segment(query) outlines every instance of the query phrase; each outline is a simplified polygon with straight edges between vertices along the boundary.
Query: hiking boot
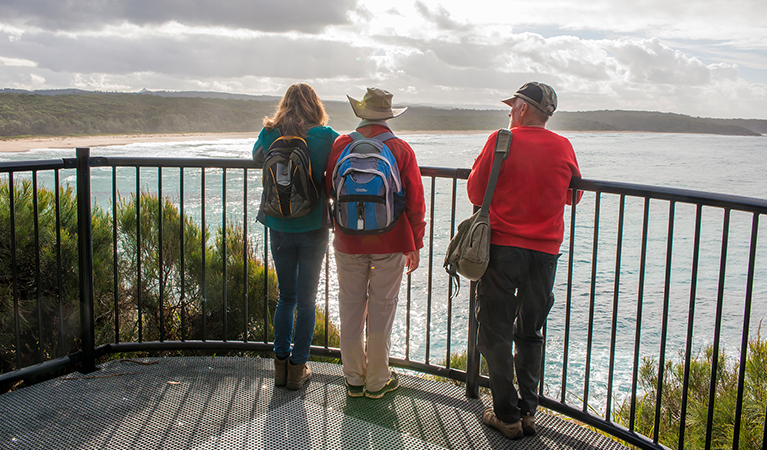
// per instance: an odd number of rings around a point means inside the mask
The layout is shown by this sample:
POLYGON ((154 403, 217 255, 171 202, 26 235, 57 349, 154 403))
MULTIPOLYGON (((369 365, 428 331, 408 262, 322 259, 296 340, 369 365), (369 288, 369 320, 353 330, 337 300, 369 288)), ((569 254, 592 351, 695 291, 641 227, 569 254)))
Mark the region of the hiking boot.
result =
POLYGON ((487 408, 482 415, 483 422, 487 425, 498 430, 509 439, 516 440, 523 438, 525 435, 523 428, 521 419, 513 423, 506 423, 497 418, 494 412, 493 408, 487 408))
POLYGON ((536 435, 535 418, 529 413, 527 413, 522 416, 521 420, 522 426, 525 436, 532 436, 536 435))
POLYGON ((290 390, 297 390, 301 388, 305 382, 311 378, 312 373, 307 363, 296 365, 294 365, 288 361, 287 370, 287 380, 286 387, 290 390))
POLYGON ((364 386, 357 386, 349 384, 346 378, 344 381, 347 393, 348 396, 356 398, 363 397, 365 393, 364 386))
POLYGON ((287 381, 287 370, 288 358, 280 359, 275 355, 274 358, 274 378, 275 386, 281 387, 286 385, 287 381))
POLYGON ((399 385, 397 375, 395 372, 391 372, 390 376, 385 385, 380 389, 376 391, 365 391, 364 393, 365 397, 373 399, 378 399, 384 396, 388 392, 393 391, 397 389, 399 385))

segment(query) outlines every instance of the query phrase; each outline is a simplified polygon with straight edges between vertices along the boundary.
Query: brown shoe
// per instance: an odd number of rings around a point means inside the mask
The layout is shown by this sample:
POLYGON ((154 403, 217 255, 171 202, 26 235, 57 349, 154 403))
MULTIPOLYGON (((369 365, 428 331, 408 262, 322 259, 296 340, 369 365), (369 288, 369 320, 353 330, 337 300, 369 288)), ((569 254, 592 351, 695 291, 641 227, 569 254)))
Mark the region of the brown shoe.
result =
POLYGON ((536 435, 535 418, 529 413, 527 413, 522 416, 521 420, 522 426, 525 436, 532 436, 536 435))
POLYGON ((297 390, 301 388, 305 382, 311 378, 312 373, 307 363, 296 365, 294 365, 288 361, 287 370, 287 380, 286 387, 290 390, 297 390))
POLYGON ((288 358, 281 360, 275 356, 274 359, 274 378, 275 386, 285 386, 287 382, 287 372, 288 358))
POLYGON ((516 440, 523 438, 525 435, 522 425, 522 421, 520 420, 510 424, 502 421, 495 415, 493 408, 489 408, 484 411, 482 418, 485 424, 496 429, 509 439, 516 440))

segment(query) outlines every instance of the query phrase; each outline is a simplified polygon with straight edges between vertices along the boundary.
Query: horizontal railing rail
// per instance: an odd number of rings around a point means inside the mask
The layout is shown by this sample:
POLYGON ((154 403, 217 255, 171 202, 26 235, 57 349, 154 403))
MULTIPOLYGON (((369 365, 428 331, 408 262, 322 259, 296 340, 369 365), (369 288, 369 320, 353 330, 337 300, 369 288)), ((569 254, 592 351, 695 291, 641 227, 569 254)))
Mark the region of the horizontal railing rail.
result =
POLYGON ((77 168, 77 162, 76 158, 65 158, 63 159, 41 160, 17 161, 10 161, 0 162, 0 173, 6 173, 18 171, 28 171, 51 170, 67 168, 77 168))
MULTIPOLYGON (((10 235, 8 293, 11 319, 4 321, 4 373, 0 373, 1 384, 78 368, 83 371, 96 370, 96 359, 113 353, 189 351, 270 352, 270 319, 276 299, 273 276, 269 272, 268 234, 262 226, 257 233, 249 230, 259 202, 259 169, 251 159, 90 157, 88 149, 78 149, 78 158, 0 163, 8 187, 7 202, 10 235), (63 203, 60 171, 76 170, 79 266, 77 306, 68 300, 62 251, 63 203), (56 217, 53 235, 40 224, 38 173, 53 178, 55 197, 50 212, 56 217), (22 219, 18 181, 31 178, 33 231, 18 229, 17 216, 22 219), (41 289, 41 244, 54 253, 55 281, 50 291, 41 289), (96 196, 111 203, 111 212, 94 205, 92 167, 109 179, 100 181, 96 196), (16 270, 30 260, 17 245, 32 249, 38 259, 29 273, 16 270), (251 240, 261 239, 261 261, 251 259, 257 249, 251 240), (77 307, 78 320, 69 320, 77 307)), ((576 178, 570 188, 586 193, 579 206, 571 206, 565 216, 567 224, 557 299, 546 329, 546 352, 542 362, 541 405, 592 426, 640 448, 663 448, 660 428, 671 426, 678 437, 674 444, 684 449, 688 424, 691 373, 702 343, 695 340, 697 308, 712 307, 703 315, 713 317, 708 344, 710 354, 704 448, 714 447, 714 420, 724 341, 739 343, 736 380, 737 392, 732 420, 731 446, 738 449, 743 426, 744 398, 751 387, 745 367, 753 334, 755 292, 764 294, 765 271, 758 259, 759 216, 767 213, 767 200, 672 188, 576 178), (684 361, 678 422, 663 426, 668 401, 664 395, 669 377, 667 347, 676 345, 684 361), (732 326, 732 311, 725 312, 735 294, 741 298, 742 314, 732 326), (728 266, 728 245, 747 256, 740 266, 728 266), (686 303, 680 307, 678 281, 685 270, 686 303), (701 276, 703 261, 718 260, 718 268, 701 276), (699 291, 704 281, 713 285, 711 299, 699 291), (711 217, 721 213, 721 223, 711 232, 711 217), (576 211, 592 206, 594 214, 581 218, 576 211), (690 235, 676 236, 675 228, 691 227, 690 235), (680 258, 675 243, 691 253, 680 258), (654 386, 640 378, 649 372, 654 386), (685 325, 670 329, 669 320, 685 325), (597 364, 598 350, 607 355, 597 364), (740 337, 724 336, 724 328, 740 337), (599 327, 610 332, 598 338, 599 327)), ((475 284, 458 296, 438 266, 459 220, 472 209, 457 187, 469 177, 469 168, 421 167, 427 198, 428 233, 424 269, 415 282, 408 275, 404 295, 404 341, 390 359, 395 366, 465 382, 468 396, 476 396, 490 381, 480 373, 480 356, 476 348, 475 284), (456 341, 466 356, 466 371, 451 367, 456 341)), ((329 250, 324 267, 324 342, 311 348, 314 356, 340 358, 340 350, 331 343, 334 258, 329 250)))
POLYGON ((571 187, 578 190, 639 197, 646 197, 658 200, 666 200, 684 203, 722 208, 733 210, 763 214, 767 213, 767 200, 747 197, 690 190, 676 188, 651 186, 628 183, 582 179, 578 179, 571 182, 571 187))

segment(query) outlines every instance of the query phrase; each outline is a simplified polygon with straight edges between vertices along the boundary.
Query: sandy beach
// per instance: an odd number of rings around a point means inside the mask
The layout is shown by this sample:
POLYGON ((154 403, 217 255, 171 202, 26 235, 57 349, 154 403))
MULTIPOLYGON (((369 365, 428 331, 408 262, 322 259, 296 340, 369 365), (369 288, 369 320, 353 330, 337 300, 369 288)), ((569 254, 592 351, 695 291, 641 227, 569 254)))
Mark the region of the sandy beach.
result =
MULTIPOLYGON (((24 152, 34 149, 73 149, 79 147, 100 147, 120 145, 141 142, 175 142, 195 140, 242 139, 256 139, 259 132, 240 132, 236 133, 190 133, 168 134, 122 135, 65 137, 33 137, 29 138, 0 140, 0 153, 7 152, 24 152)), ((399 130, 394 133, 403 136, 417 134, 488 134, 493 130, 443 130, 437 131, 415 130, 399 130)))
POLYGON ((24 152, 34 149, 50 148, 57 149, 64 149, 82 147, 99 147, 119 145, 141 142, 175 142, 195 140, 240 139, 254 139, 258 136, 258 132, 245 132, 241 133, 191 133, 169 134, 123 135, 64 137, 37 137, 17 139, 0 140, 0 152, 24 152))

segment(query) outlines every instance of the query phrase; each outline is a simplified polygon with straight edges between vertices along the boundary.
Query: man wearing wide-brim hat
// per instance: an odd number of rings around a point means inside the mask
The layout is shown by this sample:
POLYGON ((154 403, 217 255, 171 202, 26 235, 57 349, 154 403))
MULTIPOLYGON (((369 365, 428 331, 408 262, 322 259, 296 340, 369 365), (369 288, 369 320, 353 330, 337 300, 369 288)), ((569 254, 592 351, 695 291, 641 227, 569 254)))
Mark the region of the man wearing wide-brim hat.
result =
MULTIPOLYGON (((406 142, 393 136, 383 141, 396 160, 405 196, 405 208, 390 230, 379 234, 347 234, 335 223, 334 244, 339 286, 339 308, 341 324, 341 350, 347 394, 352 397, 380 398, 398 387, 397 375, 389 369, 389 352, 391 344, 391 334, 404 268, 410 274, 418 267, 426 224, 424 194, 419 167, 413 150, 406 142), (366 351, 364 332, 366 321, 368 326, 366 351)), ((408 108, 393 108, 392 94, 380 88, 368 88, 361 101, 347 96, 356 116, 362 119, 355 131, 368 138, 392 131, 386 121, 399 116, 408 108)), ((326 174, 326 187, 329 198, 333 198, 333 174, 340 155, 353 139, 348 134, 337 137, 330 154, 326 174)))
MULTIPOLYGON (((504 194, 493 196, 489 212, 491 235, 490 261, 487 270, 477 284, 478 347, 488 364, 494 406, 484 412, 482 418, 484 423, 498 430, 510 439, 519 439, 536 433, 534 416, 538 405, 538 388, 543 346, 542 327, 554 302, 553 288, 559 251, 564 231, 563 208, 573 200, 569 182, 580 175, 573 147, 567 139, 544 128, 557 107, 557 97, 550 85, 530 81, 518 89, 513 96, 502 102, 511 107, 509 127, 512 135, 508 157, 502 163, 495 190, 504 194), (515 372, 519 391, 514 388, 515 372)), ((469 199, 475 205, 482 204, 492 165, 498 132, 491 134, 473 166, 467 184, 469 199)))

